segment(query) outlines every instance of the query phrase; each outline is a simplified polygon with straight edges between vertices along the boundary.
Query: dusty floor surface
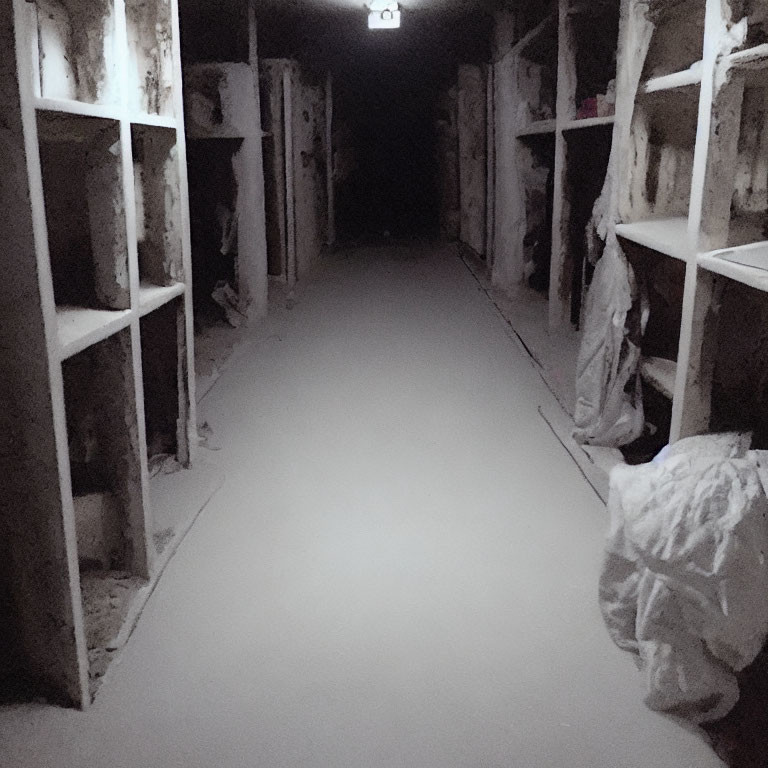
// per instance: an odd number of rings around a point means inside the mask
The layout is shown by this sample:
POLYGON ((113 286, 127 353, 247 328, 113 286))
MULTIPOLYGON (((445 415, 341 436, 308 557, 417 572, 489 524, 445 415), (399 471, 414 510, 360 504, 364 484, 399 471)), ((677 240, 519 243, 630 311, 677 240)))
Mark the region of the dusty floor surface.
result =
POLYGON ((630 658, 610 645, 595 602, 606 511, 536 411, 548 392, 453 248, 391 249, 339 253, 305 288, 296 306, 264 324, 249 353, 236 360, 202 403, 201 417, 215 429, 228 478, 171 561, 124 653, 87 714, 42 706, 0 710, 0 765, 18 768, 395 768, 708 768, 721 765, 700 737, 643 708, 641 680, 630 658))

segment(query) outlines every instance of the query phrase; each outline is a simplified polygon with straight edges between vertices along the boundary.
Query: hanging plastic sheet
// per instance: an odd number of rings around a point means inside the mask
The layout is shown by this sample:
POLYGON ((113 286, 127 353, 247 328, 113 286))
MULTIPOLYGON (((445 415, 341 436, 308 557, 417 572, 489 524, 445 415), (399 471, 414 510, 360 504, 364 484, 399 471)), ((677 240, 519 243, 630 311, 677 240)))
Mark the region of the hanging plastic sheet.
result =
POLYGON ((641 354, 640 343, 648 318, 647 303, 637 287, 633 270, 613 235, 609 235, 605 251, 597 264, 587 300, 586 317, 577 368, 576 402, 574 420, 576 427, 574 437, 578 442, 596 445, 618 447, 632 442, 642 434, 644 423, 641 382, 638 372, 641 354))

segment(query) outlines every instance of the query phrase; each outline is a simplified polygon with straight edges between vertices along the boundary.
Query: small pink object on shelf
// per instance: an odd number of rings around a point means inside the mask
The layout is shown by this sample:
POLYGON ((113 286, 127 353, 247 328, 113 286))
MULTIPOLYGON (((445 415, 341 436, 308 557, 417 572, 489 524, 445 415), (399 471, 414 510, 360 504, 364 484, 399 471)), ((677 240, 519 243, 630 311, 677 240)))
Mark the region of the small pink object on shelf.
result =
POLYGON ((579 108, 577 112, 577 119, 583 119, 594 118, 598 116, 598 104, 596 96, 584 100, 579 108))

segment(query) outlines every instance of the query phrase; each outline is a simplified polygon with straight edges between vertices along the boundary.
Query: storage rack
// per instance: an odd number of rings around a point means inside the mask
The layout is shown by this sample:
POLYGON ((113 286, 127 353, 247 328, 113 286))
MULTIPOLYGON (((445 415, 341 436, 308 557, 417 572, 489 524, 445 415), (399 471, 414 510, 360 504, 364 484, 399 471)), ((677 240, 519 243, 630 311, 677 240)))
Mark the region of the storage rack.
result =
MULTIPOLYGON (((615 79, 619 16, 617 2, 586 3, 580 0, 563 0, 539 9, 539 18, 528 19, 530 28, 518 29, 518 39, 496 64, 495 80, 503 68, 512 72, 515 148, 514 163, 522 178, 515 215, 521 222, 530 222, 533 206, 526 206, 532 194, 547 202, 547 220, 551 227, 551 244, 546 242, 546 263, 530 266, 530 226, 520 227, 521 236, 506 253, 499 248, 494 255, 496 286, 509 291, 528 280, 535 268, 535 279, 549 300, 546 324, 552 333, 572 322, 579 325, 585 278, 584 232, 591 215, 591 209, 600 192, 607 168, 614 117, 604 98, 610 82, 615 79), (583 104, 591 98, 594 109, 599 95, 601 114, 584 113, 583 104), (595 150, 586 167, 585 147, 595 150), (538 169, 544 173, 529 173, 538 169)), ((506 128, 497 124, 495 134, 503 142, 506 128)), ((496 214, 497 229, 505 226, 505 218, 496 214)), ((496 243, 505 243, 505 238, 497 234, 496 243)), ((509 116, 498 112, 500 120, 509 120, 509 116)))
POLYGON ((7 575, 13 608, 10 630, 19 640, 20 674, 49 695, 87 708, 113 649, 112 629, 118 633, 141 586, 153 575, 156 555, 148 462, 156 454, 172 454, 186 467, 192 461, 196 434, 186 155, 176 0, 2 0, 0 42, 6 53, 2 59, 2 101, 7 107, 6 146, 17 161, 1 190, 14 257, 6 261, 0 358, 8 374, 9 422, 18 450, 2 457, 6 488, 2 523, 12 555, 7 575))
POLYGON ((497 16, 496 56, 491 69, 496 163, 492 245, 488 261, 493 287, 508 295, 509 318, 548 375, 564 408, 573 413, 573 385, 578 339, 592 267, 587 259, 586 230, 606 178, 615 122, 609 84, 616 79, 616 60, 619 32, 619 0, 559 0, 536 6, 520 5, 515 13, 497 16))
POLYGON ((755 429, 759 445, 766 442, 764 405, 756 378, 762 374, 765 350, 754 318, 765 319, 767 305, 762 295, 768 286, 768 195, 764 170, 768 160, 764 126, 768 93, 763 74, 768 66, 766 11, 759 3, 688 0, 652 8, 654 26, 637 0, 625 0, 623 83, 631 83, 642 65, 636 100, 618 118, 616 138, 622 145, 616 233, 624 244, 679 263, 680 323, 666 323, 666 333, 680 341, 671 357, 643 359, 642 373, 647 383, 670 400, 671 421, 665 441, 722 428, 755 429), (644 62, 632 61, 632 43, 651 33, 644 62), (734 381, 743 367, 750 366, 754 379, 745 386, 734 381), (748 338, 748 348, 734 352, 748 338))

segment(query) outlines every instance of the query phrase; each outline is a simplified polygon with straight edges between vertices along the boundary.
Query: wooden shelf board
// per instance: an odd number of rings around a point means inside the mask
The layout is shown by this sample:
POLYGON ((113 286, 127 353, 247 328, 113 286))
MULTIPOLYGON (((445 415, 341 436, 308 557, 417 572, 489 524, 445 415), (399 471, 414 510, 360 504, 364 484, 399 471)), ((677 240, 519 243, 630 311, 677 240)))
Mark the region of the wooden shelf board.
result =
POLYGON ((142 317, 165 305, 174 299, 184 294, 186 286, 182 283, 176 283, 170 286, 158 286, 142 281, 139 292, 139 312, 142 317))
POLYGON ((619 236, 674 258, 687 262, 688 246, 688 222, 686 217, 652 219, 628 224, 617 224, 615 233, 619 236))
POLYGON ((131 118, 131 122, 136 125, 173 129, 177 129, 177 121, 175 117, 150 114, 143 114, 139 115, 136 115, 131 118))
POLYGON ((124 329, 130 324, 132 314, 130 310, 115 311, 111 310, 97 310, 85 308, 68 306, 58 306, 56 310, 60 351, 60 358, 63 360, 72 356, 124 329))
POLYGON ((768 241, 739 247, 724 249, 704 254, 700 254, 697 258, 699 267, 741 283, 761 291, 768 292, 768 241), (754 264, 764 264, 766 268, 760 268, 754 264))
POLYGON ((561 129, 568 132, 581 129, 611 125, 615 124, 615 115, 610 116, 589 118, 570 120, 562 125, 561 129))
POLYGON ((675 361, 656 357, 644 357, 641 361, 640 372, 643 379, 651 386, 670 400, 674 398, 675 384, 677 372, 677 364, 675 361))
POLYGON ((686 87, 700 85, 702 78, 702 62, 698 62, 690 68, 683 71, 657 77, 651 78, 641 85, 640 92, 646 94, 686 87))
POLYGON ((113 105, 101 105, 62 99, 35 98, 35 106, 38 111, 51 112, 56 112, 66 114, 114 120, 120 120, 123 115, 120 107, 113 105))
POLYGON ((547 119, 534 122, 517 132, 515 137, 519 138, 529 136, 554 133, 556 129, 556 119, 547 119))
POLYGON ((730 54, 727 58, 727 63, 729 67, 733 69, 756 70, 768 68, 768 44, 762 44, 757 46, 730 54))
POLYGON ((261 140, 262 136, 260 131, 247 132, 242 130, 233 129, 229 130, 203 130, 196 126, 189 126, 186 131, 186 136, 187 140, 205 140, 228 139, 242 139, 255 138, 261 140))

